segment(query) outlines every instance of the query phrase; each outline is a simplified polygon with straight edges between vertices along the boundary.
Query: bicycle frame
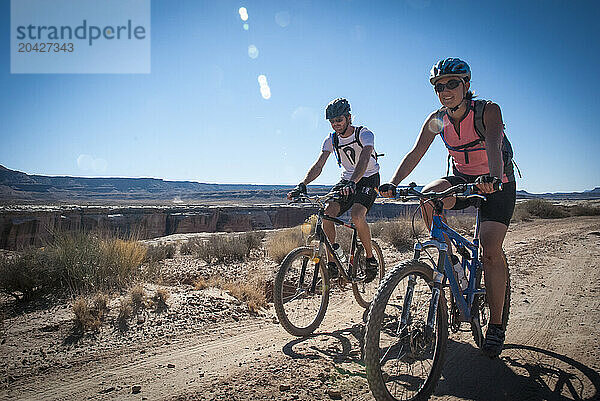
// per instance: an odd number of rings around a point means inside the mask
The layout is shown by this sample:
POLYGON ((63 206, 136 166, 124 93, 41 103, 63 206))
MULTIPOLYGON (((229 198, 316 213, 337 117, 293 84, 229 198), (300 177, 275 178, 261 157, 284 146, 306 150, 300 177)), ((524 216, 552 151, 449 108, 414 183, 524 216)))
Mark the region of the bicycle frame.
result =
POLYGON ((414 249, 414 258, 418 260, 423 250, 434 247, 438 249, 438 262, 434 266, 434 288, 428 316, 428 327, 433 330, 435 315, 441 287, 446 284, 446 278, 460 312, 461 321, 469 322, 472 316, 472 308, 475 295, 485 293, 485 289, 475 289, 477 272, 482 267, 479 257, 479 210, 476 217, 475 232, 473 242, 466 239, 442 221, 441 214, 436 210, 433 215, 430 239, 423 243, 416 243, 414 249), (448 247, 443 235, 448 237, 463 258, 461 266, 469 271, 468 287, 461 293, 453 271, 453 266, 448 255, 448 247))
POLYGON ((320 244, 324 244, 328 252, 333 256, 334 260, 338 267, 342 277, 348 281, 352 281, 351 274, 351 269, 354 262, 354 256, 357 246, 357 230, 353 223, 348 223, 337 218, 326 215, 323 209, 319 209, 318 218, 315 230, 315 236, 319 241, 320 244), (331 221, 338 225, 344 226, 353 230, 350 253, 347 265, 347 271, 345 270, 342 261, 338 259, 338 255, 334 252, 332 244, 329 240, 322 227, 322 221, 323 219, 331 221))

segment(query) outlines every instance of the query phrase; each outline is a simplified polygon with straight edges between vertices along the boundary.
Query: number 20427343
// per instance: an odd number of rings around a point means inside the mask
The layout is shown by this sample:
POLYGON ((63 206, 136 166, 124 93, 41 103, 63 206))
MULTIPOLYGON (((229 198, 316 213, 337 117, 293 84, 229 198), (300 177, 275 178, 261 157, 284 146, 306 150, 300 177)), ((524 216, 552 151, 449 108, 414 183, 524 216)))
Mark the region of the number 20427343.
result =
POLYGON ((45 42, 36 43, 22 42, 18 44, 18 52, 34 53, 56 53, 60 52, 69 53, 74 51, 74 44, 72 43, 45 42))

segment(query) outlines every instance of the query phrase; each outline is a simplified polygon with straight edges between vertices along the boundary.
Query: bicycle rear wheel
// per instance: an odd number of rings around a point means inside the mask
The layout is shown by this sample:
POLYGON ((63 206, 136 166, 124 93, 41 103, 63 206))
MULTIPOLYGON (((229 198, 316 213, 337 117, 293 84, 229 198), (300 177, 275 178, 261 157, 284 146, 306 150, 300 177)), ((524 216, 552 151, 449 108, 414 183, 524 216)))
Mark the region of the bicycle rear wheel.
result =
MULTIPOLYGON (((379 283, 385 274, 385 264, 383 254, 378 244, 372 240, 373 254, 379 265, 379 269, 378 276, 372 281, 368 283, 360 282, 353 282, 352 287, 355 298, 362 308, 368 308, 372 299, 376 294, 379 283)), ((359 245, 354 257, 353 272, 353 276, 364 275, 366 263, 366 254, 363 246, 359 245)))
POLYGON ((429 265, 416 260, 408 260, 398 265, 386 275, 372 303, 366 325, 364 359, 369 386, 376 400, 423 400, 428 398, 434 390, 440 377, 445 357, 445 352, 448 336, 448 319, 446 302, 442 288, 440 293, 433 333, 427 328, 427 321, 429 306, 432 299, 433 271, 429 265))
MULTIPOLYGON (((483 345, 485 331, 490 319, 490 312, 488 300, 485 294, 475 295, 473 303, 473 317, 471 323, 471 327, 473 338, 478 347, 481 348, 483 345)), ((511 282, 510 277, 510 270, 506 256, 503 252, 503 256, 506 267, 507 276, 506 289, 502 317, 502 327, 505 331, 508 323, 510 311, 511 282)), ((476 280, 476 288, 485 288, 483 277, 483 269, 479 268, 477 273, 476 280)))
POLYGON ((276 314, 281 324, 287 332, 295 336, 308 336, 319 326, 325 315, 329 300, 329 280, 326 265, 326 259, 322 253, 315 255, 313 249, 309 247, 300 247, 290 252, 283 261, 275 279, 273 297, 276 314), (318 258, 316 264, 313 258, 318 258))

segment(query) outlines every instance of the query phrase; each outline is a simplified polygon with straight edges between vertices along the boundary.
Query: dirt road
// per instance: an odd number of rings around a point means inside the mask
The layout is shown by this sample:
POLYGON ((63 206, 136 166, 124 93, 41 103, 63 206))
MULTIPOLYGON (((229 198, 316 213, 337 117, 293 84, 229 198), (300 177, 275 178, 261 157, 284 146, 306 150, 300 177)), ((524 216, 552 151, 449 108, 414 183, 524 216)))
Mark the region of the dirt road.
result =
MULTIPOLYGON (((124 346, 95 354, 93 359, 74 358, 73 362, 14 380, 0 394, 1 399, 75 400, 79 399, 160 400, 257 400, 266 399, 283 400, 372 399, 365 379, 361 356, 362 309, 352 300, 352 292, 335 293, 318 335, 309 339, 297 339, 290 336, 274 321, 272 314, 225 324, 216 324, 192 334, 175 335, 166 342, 124 346)), ((449 351, 442 377, 432 400, 583 400, 600 399, 600 219, 587 217, 526 222, 511 226, 505 246, 511 268, 512 288, 511 317, 507 334, 507 345, 500 359, 491 360, 480 355, 468 333, 452 334, 449 341, 449 351)), ((397 254, 390 257, 389 264, 402 256, 397 254)))

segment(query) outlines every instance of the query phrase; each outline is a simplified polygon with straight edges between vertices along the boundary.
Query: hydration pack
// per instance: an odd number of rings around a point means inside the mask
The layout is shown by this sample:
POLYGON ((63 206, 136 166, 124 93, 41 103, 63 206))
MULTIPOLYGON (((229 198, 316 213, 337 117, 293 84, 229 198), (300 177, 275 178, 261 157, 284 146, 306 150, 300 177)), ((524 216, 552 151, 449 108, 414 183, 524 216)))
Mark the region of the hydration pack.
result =
MULTIPOLYGON (((339 167, 341 167, 341 161, 340 150, 342 147, 339 143, 339 136, 334 131, 331 135, 332 143, 337 162, 339 167)), ((362 150, 363 146, 359 138, 360 133, 364 126, 361 126, 354 129, 354 139, 350 142, 344 145, 344 147, 352 144, 357 143, 362 150)), ((371 155, 377 162, 378 157, 384 156, 384 154, 377 154, 375 149, 371 155)), ((354 160, 354 165, 356 162, 354 160)))
MULTIPOLYGON (((485 106, 492 102, 487 100, 473 100, 474 124, 475 131, 479 137, 477 140, 455 147, 450 146, 445 140, 444 135, 443 123, 440 135, 447 149, 452 151, 465 153, 465 158, 468 164, 468 152, 479 151, 486 151, 485 147, 481 144, 485 143, 485 133, 486 129, 484 124, 483 117, 485 106), (477 148, 469 149, 478 145, 482 145, 477 148)), ((522 177, 519 169, 513 159, 514 154, 512 146, 503 130, 503 137, 501 149, 502 157, 504 168, 504 174, 508 177, 509 181, 514 181, 514 167, 516 167, 520 178, 522 177)), ((443 108, 438 111, 437 118, 443 122, 443 117, 447 112, 446 108, 443 108)), ((449 175, 451 157, 449 154, 448 161, 447 175, 449 175)))

